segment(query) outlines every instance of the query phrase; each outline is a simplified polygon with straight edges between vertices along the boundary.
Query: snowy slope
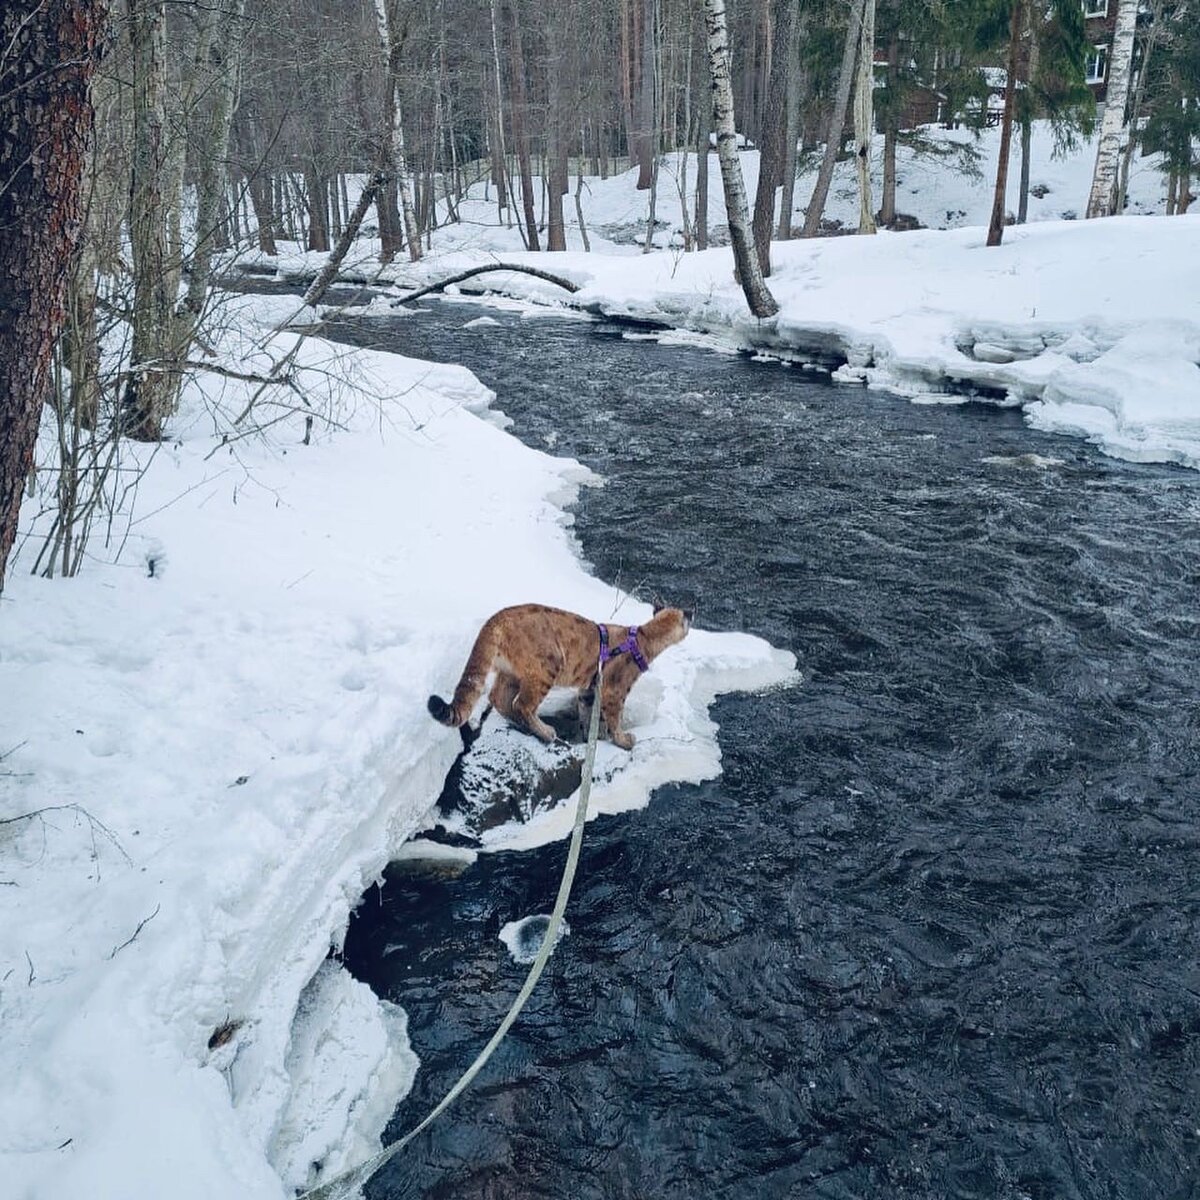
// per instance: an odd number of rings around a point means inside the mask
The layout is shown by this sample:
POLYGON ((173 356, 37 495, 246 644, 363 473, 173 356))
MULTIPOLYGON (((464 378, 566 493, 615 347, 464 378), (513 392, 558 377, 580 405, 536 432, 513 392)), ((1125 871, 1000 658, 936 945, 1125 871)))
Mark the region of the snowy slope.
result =
MULTIPOLYGON (((5 1197, 279 1197, 309 1179, 310 1163, 342 1167, 372 1147, 415 1068, 400 1014, 326 960, 360 894, 425 817, 460 742, 425 714, 425 697, 454 685, 479 621, 503 604, 533 599, 633 621, 648 611, 581 571, 562 508, 588 473, 516 443, 487 409, 491 396, 467 370, 308 341, 301 348, 299 382, 317 415, 312 446, 301 446, 305 411, 263 410, 263 419, 281 418, 266 437, 221 444, 248 391, 209 375, 190 387, 168 445, 124 448, 126 471, 143 466, 132 524, 118 513, 109 548, 99 536, 78 579, 49 581, 28 576, 44 521, 26 504, 24 549, 13 565, 0 630, 0 1039, 0 1161, 5 1197)), ((640 701, 647 736, 612 785, 609 805, 626 806, 663 778, 701 778, 719 769, 713 727, 702 709, 714 686, 761 686, 791 677, 794 660, 749 637, 691 639, 655 666, 656 685, 640 701), (683 752, 664 758, 655 730, 683 740, 683 752)), ((256 318, 281 306, 244 301, 219 354, 243 372, 266 367, 256 318)), ((280 335, 267 347, 278 355, 294 335, 280 335)))

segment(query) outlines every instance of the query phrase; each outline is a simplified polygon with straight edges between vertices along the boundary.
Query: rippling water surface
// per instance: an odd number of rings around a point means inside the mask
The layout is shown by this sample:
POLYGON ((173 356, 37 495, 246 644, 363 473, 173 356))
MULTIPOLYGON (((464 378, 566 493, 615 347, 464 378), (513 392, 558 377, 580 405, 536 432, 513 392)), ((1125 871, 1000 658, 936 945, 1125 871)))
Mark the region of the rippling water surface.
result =
MULTIPOLYGON (((565 938, 528 1008, 475 1087, 369 1186, 368 1196, 668 1200, 680 1198, 1191 1198, 1200 1194, 1200 609, 1200 477, 1180 470, 1115 463, 1080 443, 1027 430, 1018 413, 979 405, 930 409, 772 364, 626 340, 605 326, 494 314, 501 326, 461 331, 476 309, 443 304, 435 316, 345 324, 338 336, 469 365, 491 387, 524 440, 581 458, 610 482, 581 496, 576 532, 601 577, 698 606, 701 625, 750 631, 796 651, 806 682, 790 692, 718 702, 725 773, 710 785, 661 790, 646 810, 590 824, 565 938)), ((456 880, 393 873, 360 909, 346 944, 349 968, 408 1011, 422 1070, 389 1135, 408 1129, 447 1089, 494 1029, 524 976, 497 936, 507 922, 550 909, 566 850, 488 856, 456 880)))

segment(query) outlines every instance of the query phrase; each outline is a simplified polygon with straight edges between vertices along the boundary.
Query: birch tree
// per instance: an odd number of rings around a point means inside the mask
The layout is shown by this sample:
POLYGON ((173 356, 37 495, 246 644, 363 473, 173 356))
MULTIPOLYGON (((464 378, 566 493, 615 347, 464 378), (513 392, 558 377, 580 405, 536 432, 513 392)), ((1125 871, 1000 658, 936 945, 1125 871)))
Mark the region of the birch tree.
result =
POLYGON ((87 87, 94 70, 107 7, 98 0, 7 0, 0 10, 0 195, 0 590, 15 537, 21 497, 32 462, 53 348, 64 320, 64 302, 73 250, 80 231, 80 193, 88 134, 93 117, 87 87))
POLYGON ((129 227, 134 279, 131 363, 123 400, 124 432, 135 440, 159 441, 166 417, 174 410, 180 380, 177 349, 176 307, 182 268, 180 247, 174 233, 178 223, 181 181, 173 165, 179 148, 172 146, 167 109, 167 37, 165 0, 127 0, 131 64, 133 132, 129 227))
POLYGON ((1149 16, 1149 24, 1143 44, 1140 60, 1128 113, 1128 133, 1122 151, 1114 210, 1119 213, 1124 211, 1130 171, 1135 150, 1141 140, 1139 126, 1155 49, 1163 23, 1164 0, 1152 0, 1149 16))
POLYGON ((1110 216, 1115 212, 1122 134, 1126 127, 1126 113, 1132 69, 1133 48, 1138 16, 1139 0, 1119 0, 1115 32, 1110 55, 1106 99, 1097 146, 1096 159, 1086 214, 1087 218, 1110 216))
POLYGON ((389 12, 389 0, 374 0, 377 27, 385 62, 385 126, 383 134, 388 150, 388 164, 397 184, 406 243, 410 260, 416 263, 422 256, 421 240, 413 206, 410 180, 405 151, 404 129, 399 90, 399 80, 403 40, 398 31, 394 11, 389 12))
POLYGON ((768 288, 760 268, 752 231, 744 182, 737 153, 737 138, 730 73, 728 36, 724 0, 704 0, 709 65, 713 98, 713 119, 717 134, 717 145, 736 271, 750 309, 754 316, 762 318, 778 313, 778 305, 768 288))
POLYGON ((857 79, 854 104, 855 156, 860 201, 859 234, 872 234, 876 233, 870 176, 870 156, 874 118, 874 52, 876 0, 865 0, 860 29, 857 79))
POLYGON ((236 94, 244 20, 245 0, 227 0, 227 7, 214 5, 202 14, 203 24, 197 56, 197 73, 211 93, 211 101, 198 133, 198 144, 194 149, 196 185, 196 221, 195 244, 190 261, 186 308, 195 317, 202 311, 210 280, 213 252, 221 217, 220 211, 225 185, 231 125, 236 94))

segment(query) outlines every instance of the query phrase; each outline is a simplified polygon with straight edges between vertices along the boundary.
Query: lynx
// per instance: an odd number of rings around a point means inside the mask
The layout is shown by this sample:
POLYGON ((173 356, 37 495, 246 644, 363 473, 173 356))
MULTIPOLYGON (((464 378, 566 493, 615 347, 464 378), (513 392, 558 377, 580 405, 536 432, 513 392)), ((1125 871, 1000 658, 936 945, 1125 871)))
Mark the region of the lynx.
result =
POLYGON ((429 698, 428 707, 433 718, 450 727, 464 727, 491 677, 490 704, 507 719, 546 742, 555 741, 556 731, 538 717, 537 710, 552 687, 573 688, 580 693, 581 714, 589 705, 599 659, 605 657, 601 710, 610 740, 621 749, 632 750, 635 738, 620 727, 624 703, 637 678, 659 654, 685 637, 690 627, 690 614, 676 607, 657 608, 652 619, 641 627, 594 623, 581 615, 542 605, 526 604, 503 609, 485 621, 450 703, 435 695, 429 698))

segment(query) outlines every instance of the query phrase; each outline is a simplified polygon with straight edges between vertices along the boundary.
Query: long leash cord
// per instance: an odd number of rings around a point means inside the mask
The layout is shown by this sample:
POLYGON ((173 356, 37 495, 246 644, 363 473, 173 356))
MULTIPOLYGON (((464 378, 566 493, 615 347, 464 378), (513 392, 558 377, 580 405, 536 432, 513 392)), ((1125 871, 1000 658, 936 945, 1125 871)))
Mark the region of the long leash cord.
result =
POLYGON ((441 1115, 470 1084, 492 1055, 524 1007, 554 950, 579 860, 593 775, 599 727, 603 664, 598 662, 586 750, 582 769, 581 782, 570 846, 555 903, 540 949, 516 998, 488 1043, 443 1098, 418 1125, 374 1156, 302 1194, 296 1200, 348 1200, 404 1147, 441 1115))

